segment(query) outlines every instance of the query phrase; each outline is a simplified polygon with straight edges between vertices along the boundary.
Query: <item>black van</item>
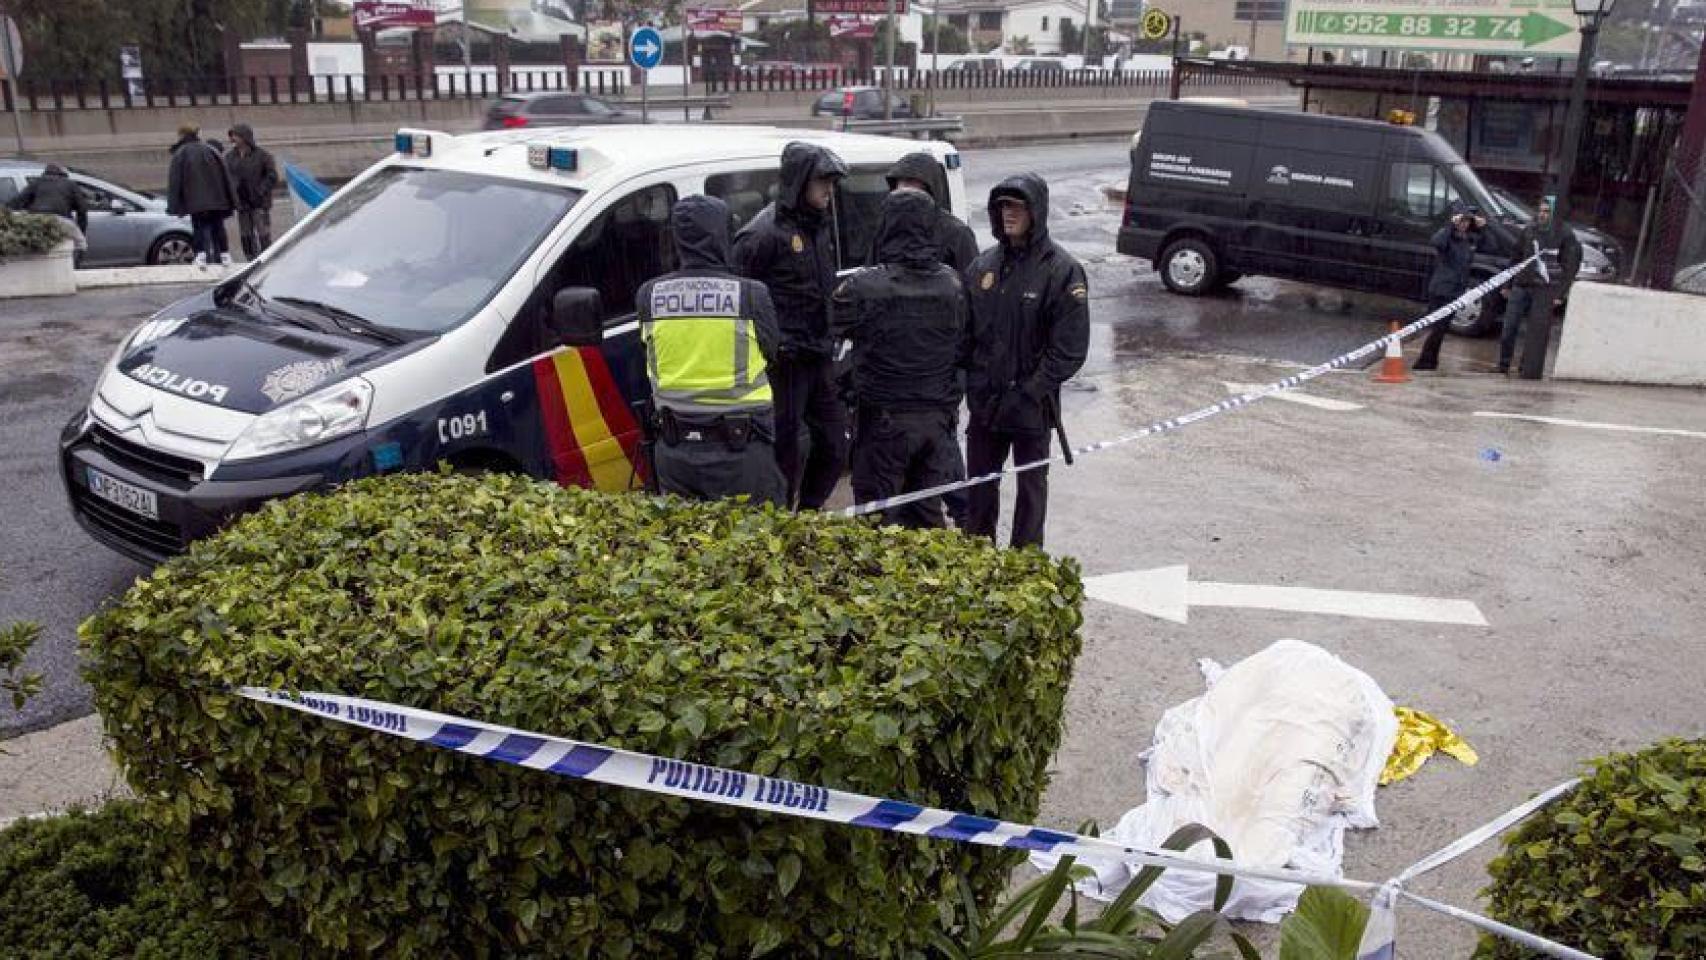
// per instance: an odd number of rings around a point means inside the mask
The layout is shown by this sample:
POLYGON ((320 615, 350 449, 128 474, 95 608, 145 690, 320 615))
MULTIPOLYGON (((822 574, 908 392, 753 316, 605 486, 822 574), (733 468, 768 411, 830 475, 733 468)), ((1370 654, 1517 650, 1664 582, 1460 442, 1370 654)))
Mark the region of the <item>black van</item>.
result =
MULTIPOLYGON (((1500 208, 1476 175, 1440 136, 1422 129, 1362 120, 1177 101, 1153 102, 1132 157, 1132 170, 1117 250, 1151 260, 1170 291, 1193 296, 1214 290, 1251 273, 1422 300, 1434 253, 1428 241, 1446 222, 1454 202, 1480 209, 1488 219, 1495 252, 1482 256, 1476 274, 1487 275, 1503 266, 1503 252, 1513 247, 1517 231, 1496 219, 1500 208)), ((1465 312, 1452 321, 1456 332, 1474 335, 1488 331, 1498 317, 1496 303, 1465 312)))

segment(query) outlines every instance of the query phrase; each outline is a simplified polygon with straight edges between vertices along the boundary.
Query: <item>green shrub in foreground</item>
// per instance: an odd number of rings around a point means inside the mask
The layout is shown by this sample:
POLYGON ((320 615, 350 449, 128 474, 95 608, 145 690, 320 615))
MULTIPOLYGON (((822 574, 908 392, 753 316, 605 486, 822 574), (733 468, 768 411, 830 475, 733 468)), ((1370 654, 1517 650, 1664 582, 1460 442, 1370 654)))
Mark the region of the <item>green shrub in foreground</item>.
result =
POLYGON ((120 801, 94 811, 19 822, 0 832, 0 956, 16 960, 212 960, 230 953, 177 888, 168 884, 145 842, 136 804, 120 801))
MULTIPOLYGON (((1503 853, 1488 865, 1494 882, 1484 891, 1492 917, 1599 956, 1643 960, 1696 960, 1706 956, 1706 741, 1668 740, 1634 754, 1614 754, 1596 761, 1579 786, 1506 837, 1503 853)), ((1486 960, 1513 960, 1534 955, 1511 942, 1486 938, 1475 955, 1486 960)))
POLYGON ((173 841, 172 868, 194 878, 255 951, 273 955, 668 957, 916 957, 962 899, 961 884, 988 906, 1018 855, 720 808, 555 778, 233 699, 222 691, 237 683, 349 693, 613 745, 1020 820, 1035 816, 1079 639, 1081 589, 1075 565, 1032 551, 999 551, 957 534, 908 532, 813 516, 559 489, 520 478, 409 475, 362 481, 338 493, 277 502, 158 570, 82 628, 86 670, 107 729, 152 825, 173 841))
POLYGON ((67 235, 62 220, 56 216, 13 212, 0 207, 0 259, 38 255, 46 253, 66 239, 67 235))

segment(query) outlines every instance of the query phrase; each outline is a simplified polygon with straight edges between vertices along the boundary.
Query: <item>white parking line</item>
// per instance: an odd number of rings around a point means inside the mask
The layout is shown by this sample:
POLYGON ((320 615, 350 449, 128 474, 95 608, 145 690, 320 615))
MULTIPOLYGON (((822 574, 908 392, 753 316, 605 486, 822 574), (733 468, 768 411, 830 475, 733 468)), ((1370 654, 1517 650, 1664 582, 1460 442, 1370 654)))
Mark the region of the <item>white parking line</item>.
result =
POLYGON ((1562 426, 1618 432, 1638 433, 1686 437, 1706 439, 1706 432, 1671 428, 1596 422, 1522 414, 1486 411, 1477 411, 1472 415, 1476 417, 1518 420, 1562 426))
MULTIPOLYGON (((1331 411, 1345 412, 1363 409, 1361 404, 1307 394, 1296 390, 1274 393, 1271 398, 1331 411)), ((1260 385, 1223 381, 1224 385, 1231 394, 1242 394, 1261 389, 1260 385)))

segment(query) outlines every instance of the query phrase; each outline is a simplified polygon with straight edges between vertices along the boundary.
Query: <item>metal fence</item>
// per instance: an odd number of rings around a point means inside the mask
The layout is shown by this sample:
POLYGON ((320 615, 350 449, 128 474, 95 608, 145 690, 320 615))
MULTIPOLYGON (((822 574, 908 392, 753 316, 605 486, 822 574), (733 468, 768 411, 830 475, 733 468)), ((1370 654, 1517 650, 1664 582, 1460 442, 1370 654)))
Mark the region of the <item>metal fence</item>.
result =
MULTIPOLYGON (((620 98, 631 91, 625 68, 583 67, 576 72, 563 67, 515 66, 504 72, 482 64, 468 71, 447 67, 430 74, 406 73, 282 76, 151 78, 144 82, 42 78, 0 79, 0 110, 39 112, 216 106, 376 102, 457 99, 488 99, 510 93, 573 91, 620 98)), ((1169 71, 1113 72, 1093 70, 1034 72, 981 72, 896 68, 893 89, 903 93, 933 90, 1122 89, 1160 91, 1172 82, 1169 71)), ((880 84, 882 71, 849 69, 736 68, 704 71, 694 81, 708 94, 830 91, 841 87, 880 84)), ((1194 90, 1289 89, 1282 83, 1248 75, 1192 71, 1181 76, 1181 86, 1194 90)))
POLYGON ((1636 258, 1634 280, 1659 288, 1706 295, 1706 164, 1701 164, 1693 177, 1685 177, 1679 172, 1674 152, 1657 189, 1656 213, 1651 224, 1645 224, 1636 258))

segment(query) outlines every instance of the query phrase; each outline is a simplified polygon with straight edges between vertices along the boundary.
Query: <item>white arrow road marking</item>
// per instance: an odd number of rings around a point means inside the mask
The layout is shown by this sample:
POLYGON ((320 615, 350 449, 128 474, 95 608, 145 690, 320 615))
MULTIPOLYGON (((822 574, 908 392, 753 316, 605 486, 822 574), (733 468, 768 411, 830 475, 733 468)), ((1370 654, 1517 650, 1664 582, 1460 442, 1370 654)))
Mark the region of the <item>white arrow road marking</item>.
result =
POLYGON ((1674 428, 1652 427, 1587 421, 1523 414, 1483 411, 1477 411, 1472 415, 1476 417, 1518 420, 1554 425, 1619 432, 1628 432, 1687 437, 1706 439, 1706 432, 1694 431, 1674 428))
MULTIPOLYGON (((1269 395, 1270 398, 1337 412, 1345 412, 1363 409, 1361 404, 1306 394, 1296 390, 1288 390, 1269 395)), ((1227 382, 1222 383, 1231 394, 1246 394, 1262 389, 1262 385, 1227 382)))
POLYGON ((1191 606, 1259 609, 1385 620, 1487 626, 1487 622, 1475 604, 1466 600, 1282 586, 1189 581, 1187 565, 1172 566, 1091 577, 1084 581, 1087 596, 1172 622, 1186 624, 1191 606))

